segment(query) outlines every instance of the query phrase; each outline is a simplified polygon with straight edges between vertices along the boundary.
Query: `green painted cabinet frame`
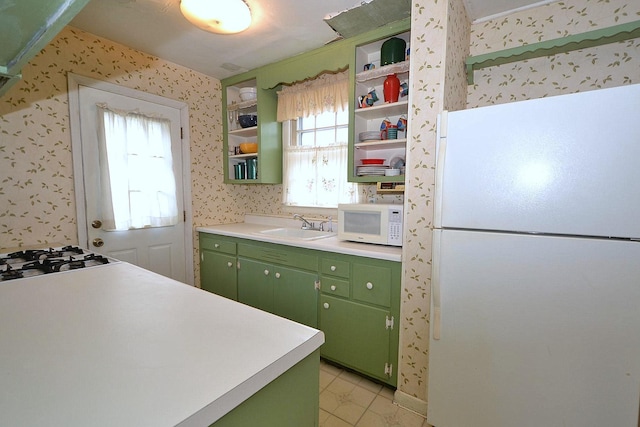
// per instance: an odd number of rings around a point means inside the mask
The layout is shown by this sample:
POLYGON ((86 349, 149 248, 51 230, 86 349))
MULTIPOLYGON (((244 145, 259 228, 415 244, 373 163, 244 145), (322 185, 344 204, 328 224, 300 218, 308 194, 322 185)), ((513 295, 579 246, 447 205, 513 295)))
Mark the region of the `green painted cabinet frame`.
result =
MULTIPOLYGON (((355 81, 356 67, 356 48, 361 45, 383 39, 410 30, 411 24, 410 17, 386 25, 356 36, 330 43, 320 48, 289 58, 234 76, 222 80, 224 153, 224 182, 239 184, 277 184, 282 182, 282 137, 281 124, 277 122, 277 91, 285 84, 300 82, 326 72, 334 72, 349 69, 349 109, 350 115, 349 138, 350 161, 352 163, 355 139, 354 114, 356 106, 355 81), (258 148, 259 180, 237 180, 229 178, 228 162, 229 150, 227 115, 227 88, 254 79, 256 79, 258 104, 258 148)), ((372 179, 359 177, 352 173, 348 176, 350 181, 367 182, 372 179)), ((376 177, 376 181, 398 181, 393 177, 376 177)))
POLYGON ((261 84, 262 78, 257 71, 252 71, 226 79, 222 81, 223 125, 223 162, 224 182, 236 184, 278 184, 282 182, 282 157, 281 124, 276 121, 277 104, 277 89, 263 89, 261 84), (255 81, 257 88, 257 114, 258 118, 257 133, 258 150, 257 154, 258 162, 258 179, 235 179, 230 176, 229 150, 230 150, 228 114, 227 110, 228 100, 227 89, 232 86, 239 85, 249 81, 255 81))

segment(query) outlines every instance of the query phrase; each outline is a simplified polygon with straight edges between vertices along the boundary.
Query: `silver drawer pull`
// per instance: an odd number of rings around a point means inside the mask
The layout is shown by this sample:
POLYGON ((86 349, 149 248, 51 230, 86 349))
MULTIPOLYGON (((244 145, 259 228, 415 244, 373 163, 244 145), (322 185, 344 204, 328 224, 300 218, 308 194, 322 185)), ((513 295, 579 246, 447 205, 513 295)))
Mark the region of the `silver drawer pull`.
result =
POLYGON ((233 264, 230 260, 227 264, 227 265, 230 269, 233 265, 233 264))
POLYGON ((329 303, 326 303, 326 301, 323 305, 324 308, 327 309, 329 308, 329 303))
POLYGON ((220 246, 220 244, 216 244, 218 243, 214 244, 214 246, 217 250, 220 246))
POLYGON ((373 290, 373 284, 371 282, 367 282, 366 285, 367 289, 371 290, 372 288, 373 290))
POLYGON ((264 271, 264 275, 269 275, 269 270, 265 269, 264 271))
POLYGON ((280 273, 276 273, 275 276, 275 277, 279 279, 281 277, 280 273))
POLYGON ((330 289, 333 291, 337 290, 336 289, 336 286, 335 285, 331 285, 330 289))
POLYGON ((333 265, 330 267, 331 271, 336 271, 337 269, 338 268, 334 265, 333 265))

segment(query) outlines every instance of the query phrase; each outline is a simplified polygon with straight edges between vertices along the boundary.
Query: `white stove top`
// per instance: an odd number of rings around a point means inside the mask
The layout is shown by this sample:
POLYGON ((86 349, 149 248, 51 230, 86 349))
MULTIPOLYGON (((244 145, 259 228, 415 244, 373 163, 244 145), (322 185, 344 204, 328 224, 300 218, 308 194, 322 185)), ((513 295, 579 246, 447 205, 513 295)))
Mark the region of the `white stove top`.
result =
POLYGON ((44 249, 32 249, 20 250, 10 253, 0 254, 0 281, 16 280, 21 279, 48 274, 66 272, 84 268, 100 266, 106 264, 118 262, 117 260, 92 252, 86 249, 71 245, 44 249))

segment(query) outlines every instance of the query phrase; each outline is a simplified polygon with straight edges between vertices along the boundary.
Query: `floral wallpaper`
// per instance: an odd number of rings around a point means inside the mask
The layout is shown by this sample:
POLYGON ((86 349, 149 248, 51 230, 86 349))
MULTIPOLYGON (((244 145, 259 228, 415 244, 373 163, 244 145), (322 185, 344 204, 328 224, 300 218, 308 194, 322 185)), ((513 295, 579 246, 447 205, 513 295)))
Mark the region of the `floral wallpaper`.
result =
POLYGON ((0 248, 6 248, 44 244, 78 243, 67 89, 67 71, 185 102, 189 105, 192 188, 194 226, 243 220, 246 188, 242 186, 231 186, 222 184, 221 87, 220 81, 194 71, 95 36, 72 27, 67 27, 23 69, 23 79, 10 89, 0 100, 0 248), (223 204, 226 209, 216 209, 223 204))
MULTIPOLYGON (((618 86, 640 82, 640 37, 612 44, 497 66, 476 71, 474 85, 468 86, 468 107, 474 107, 618 86)), ((476 24, 472 28, 470 48, 471 55, 477 55, 541 41, 550 40, 634 21, 640 20, 640 3, 621 0, 567 0, 553 3, 533 9, 526 10, 493 20, 476 24)))
MULTIPOLYGON (((640 3, 621 0, 576 0, 560 1, 484 22, 470 24, 461 0, 413 0, 412 7, 411 71, 412 80, 405 202, 406 210, 406 229, 403 255, 402 309, 398 401, 422 413, 426 412, 428 365, 429 320, 436 119, 439 112, 445 108, 453 110, 640 82, 640 38, 550 57, 539 58, 476 71, 474 85, 467 86, 463 60, 469 54, 474 55, 591 30, 640 19, 640 3)), ((55 243, 77 243, 76 216, 67 91, 67 71, 186 102, 190 112, 190 143, 194 226, 241 221, 245 213, 290 216, 274 200, 281 199, 282 185, 226 185, 222 182, 221 85, 216 79, 73 28, 67 27, 23 69, 23 78, 0 99, 0 248, 55 243)), ((375 186, 360 185, 359 190, 366 199, 374 194, 375 186)))
POLYGON ((437 118, 446 103, 464 109, 466 93, 466 81, 463 64, 467 54, 470 24, 461 0, 439 1, 414 1, 412 12, 411 61, 412 89, 410 93, 411 113, 409 118, 410 138, 407 157, 407 180, 405 192, 406 219, 403 252, 403 270, 401 320, 401 360, 399 368, 399 392, 395 395, 400 403, 422 413, 426 413, 426 400, 428 365, 431 261, 431 232, 433 213, 436 129, 437 118))

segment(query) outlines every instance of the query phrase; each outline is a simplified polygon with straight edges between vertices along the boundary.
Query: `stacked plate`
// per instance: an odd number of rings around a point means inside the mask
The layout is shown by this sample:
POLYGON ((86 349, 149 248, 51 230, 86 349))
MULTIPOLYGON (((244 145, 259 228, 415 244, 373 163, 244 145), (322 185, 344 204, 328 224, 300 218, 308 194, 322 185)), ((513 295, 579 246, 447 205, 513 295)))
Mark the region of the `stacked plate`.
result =
POLYGON ((363 166, 358 166, 356 169, 356 174, 359 176, 371 175, 380 176, 384 176, 386 171, 390 168, 388 166, 380 165, 367 165, 363 166))
POLYGON ((370 159, 360 159, 363 165, 356 168, 356 174, 359 176, 373 175, 380 176, 384 176, 386 171, 388 170, 388 166, 383 165, 385 159, 378 159, 372 158, 370 159))
POLYGON ((359 133, 359 140, 362 141, 380 140, 380 132, 378 131, 367 131, 359 133))

